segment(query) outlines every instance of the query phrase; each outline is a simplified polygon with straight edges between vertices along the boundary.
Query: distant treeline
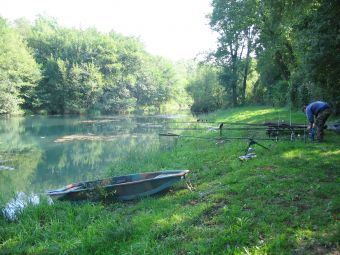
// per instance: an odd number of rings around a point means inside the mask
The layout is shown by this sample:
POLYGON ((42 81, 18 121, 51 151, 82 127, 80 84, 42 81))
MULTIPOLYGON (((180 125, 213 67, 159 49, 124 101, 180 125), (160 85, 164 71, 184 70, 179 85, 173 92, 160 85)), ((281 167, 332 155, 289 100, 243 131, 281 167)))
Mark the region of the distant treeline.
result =
POLYGON ((96 112, 105 113, 125 112, 140 107, 152 106, 157 109, 162 104, 172 99, 181 104, 188 104, 183 83, 178 76, 173 63, 163 58, 150 55, 145 50, 143 45, 138 39, 121 35, 114 32, 106 33, 101 33, 94 29, 81 30, 61 27, 55 19, 48 17, 41 16, 32 24, 22 18, 11 23, 0 17, 0 114, 8 114, 22 111, 43 112, 51 114, 86 113, 96 112))
POLYGON ((268 104, 276 106, 287 105, 295 109, 313 100, 319 99, 328 101, 336 112, 340 114, 340 1, 334 0, 282 0, 278 1, 264 0, 212 0, 213 11, 210 16, 210 25, 219 35, 217 50, 209 55, 207 59, 210 67, 201 70, 189 87, 194 99, 193 108, 197 111, 205 112, 222 107, 250 104, 268 104))
POLYGON ((0 17, 0 114, 14 113, 21 110, 54 114, 99 112, 104 113, 124 112, 136 109, 151 107, 158 109, 163 105, 191 106, 192 112, 207 112, 222 108, 249 104, 282 106, 286 105, 296 109, 312 100, 320 99, 329 102, 338 114, 340 111, 340 18, 340 2, 335 0, 282 0, 278 1, 260 0, 213 0, 209 26, 219 34, 217 50, 206 54, 206 60, 198 64, 194 61, 172 62, 161 57, 153 56, 146 52, 143 45, 138 39, 121 35, 114 32, 101 33, 94 29, 81 30, 61 27, 55 19, 41 16, 32 24, 22 19, 9 23, 0 17))

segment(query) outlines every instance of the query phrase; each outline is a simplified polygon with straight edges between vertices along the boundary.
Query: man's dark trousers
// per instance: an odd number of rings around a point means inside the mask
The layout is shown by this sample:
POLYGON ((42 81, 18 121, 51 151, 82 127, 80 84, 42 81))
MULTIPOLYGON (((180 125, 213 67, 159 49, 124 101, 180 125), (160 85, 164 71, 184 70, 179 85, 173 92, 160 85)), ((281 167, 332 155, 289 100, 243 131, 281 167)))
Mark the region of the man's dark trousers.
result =
POLYGON ((318 141, 322 141, 323 140, 324 132, 324 127, 325 123, 330 115, 331 114, 331 110, 332 109, 328 108, 324 110, 320 112, 319 112, 315 120, 315 124, 317 128, 317 139, 318 141))

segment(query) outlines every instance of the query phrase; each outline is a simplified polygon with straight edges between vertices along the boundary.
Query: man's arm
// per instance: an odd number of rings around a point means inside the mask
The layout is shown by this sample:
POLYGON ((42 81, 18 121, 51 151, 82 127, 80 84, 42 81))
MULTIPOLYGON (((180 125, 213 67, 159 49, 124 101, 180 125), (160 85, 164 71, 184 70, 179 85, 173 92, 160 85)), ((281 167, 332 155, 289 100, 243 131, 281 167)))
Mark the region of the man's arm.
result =
POLYGON ((311 128, 313 127, 314 119, 314 115, 312 111, 310 106, 306 108, 306 115, 309 122, 309 127, 311 128))

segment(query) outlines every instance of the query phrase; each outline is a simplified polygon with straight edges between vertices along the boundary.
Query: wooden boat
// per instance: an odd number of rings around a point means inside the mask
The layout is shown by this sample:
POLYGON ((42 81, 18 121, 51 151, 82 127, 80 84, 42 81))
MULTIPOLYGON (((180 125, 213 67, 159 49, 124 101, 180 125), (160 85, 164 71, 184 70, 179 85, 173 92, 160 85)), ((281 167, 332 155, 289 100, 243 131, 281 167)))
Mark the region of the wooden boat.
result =
POLYGON ((65 187, 59 189, 47 191, 47 195, 51 197, 54 200, 67 200, 71 201, 90 200, 94 201, 111 199, 109 200, 131 200, 152 195, 167 189, 171 187, 175 183, 186 177, 190 170, 165 170, 156 172, 140 173, 123 176, 119 176, 101 180, 82 182, 68 185, 65 187))

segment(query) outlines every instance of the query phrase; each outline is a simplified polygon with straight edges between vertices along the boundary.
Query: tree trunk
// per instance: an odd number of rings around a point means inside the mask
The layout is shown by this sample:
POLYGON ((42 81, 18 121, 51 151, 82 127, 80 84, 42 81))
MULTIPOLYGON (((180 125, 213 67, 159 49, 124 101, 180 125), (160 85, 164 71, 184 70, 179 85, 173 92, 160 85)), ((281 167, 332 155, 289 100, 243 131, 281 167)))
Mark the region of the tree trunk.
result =
POLYGON ((248 43, 247 50, 246 61, 245 65, 243 81, 242 88, 242 92, 241 96, 242 104, 243 106, 245 103, 245 98, 247 83, 247 78, 249 70, 250 59, 251 43, 250 39, 249 38, 248 43))
POLYGON ((237 55, 233 55, 232 58, 232 91, 232 99, 233 107, 236 107, 238 105, 237 100, 237 55))

